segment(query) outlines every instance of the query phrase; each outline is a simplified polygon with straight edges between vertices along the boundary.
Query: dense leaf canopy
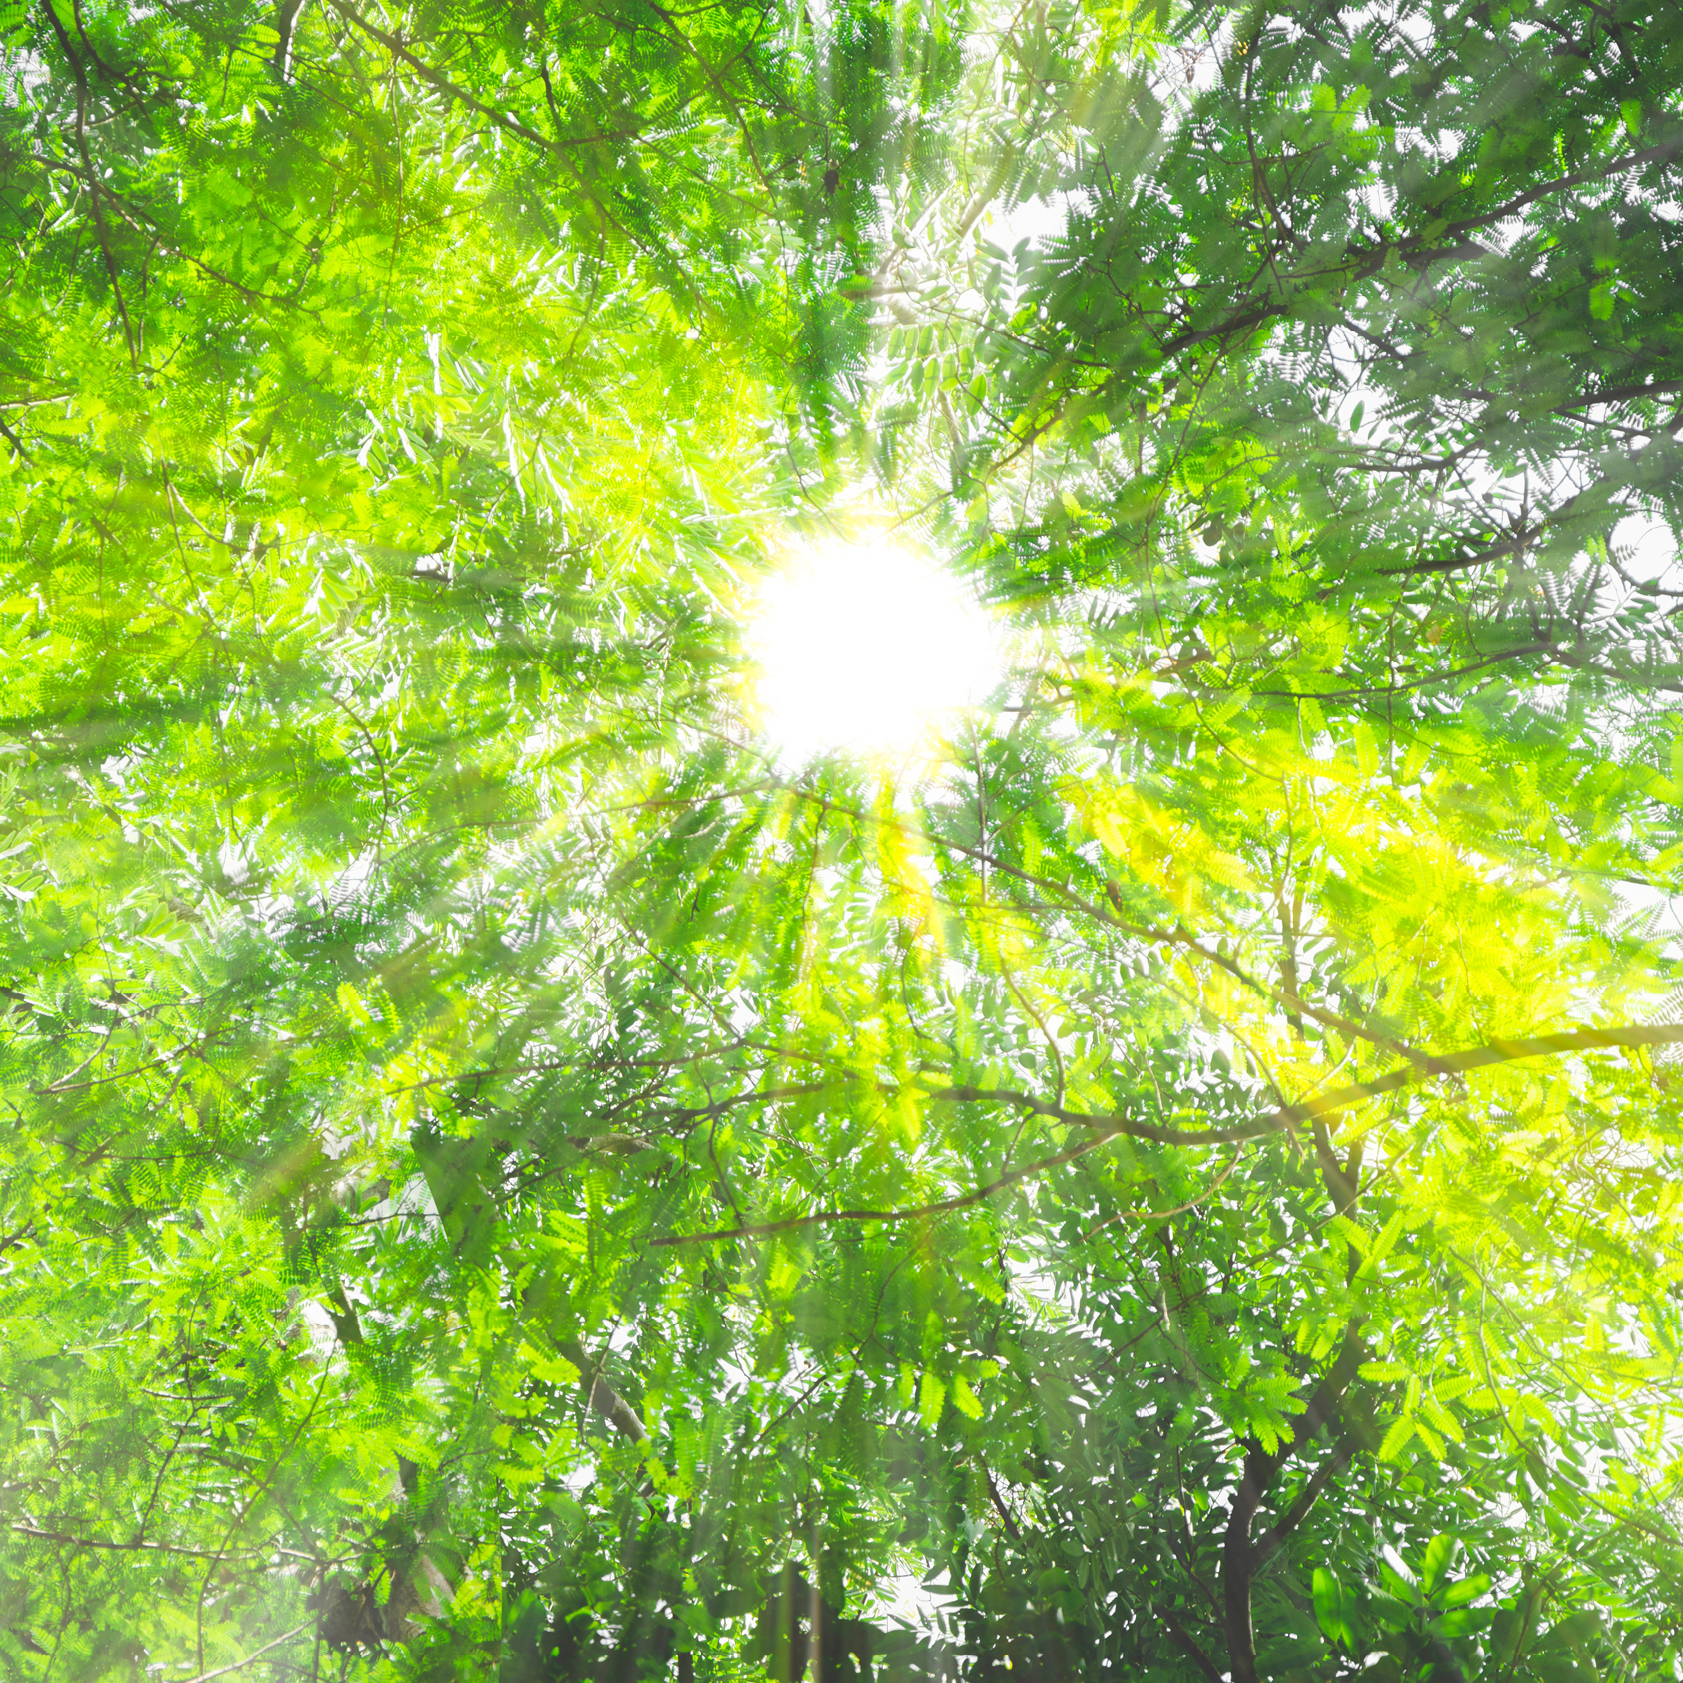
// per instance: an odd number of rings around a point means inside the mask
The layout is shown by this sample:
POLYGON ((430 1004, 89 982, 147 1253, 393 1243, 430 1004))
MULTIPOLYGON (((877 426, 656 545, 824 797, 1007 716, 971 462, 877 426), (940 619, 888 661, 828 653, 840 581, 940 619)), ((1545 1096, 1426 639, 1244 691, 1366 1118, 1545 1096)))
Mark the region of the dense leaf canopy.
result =
POLYGON ((31 0, 0 11, 0 966, 0 1673, 21 1679, 281 1677, 930 1680, 1658 1680, 1683 1666, 1683 1162, 1674 901, 1683 859, 1677 537, 1683 512, 1683 12, 1654 0, 1288 0, 1240 8, 846 0, 830 5, 311 0, 31 0), (790 542, 887 526, 962 570, 1009 633, 1009 671, 918 760, 780 757, 756 725, 744 616, 790 542))

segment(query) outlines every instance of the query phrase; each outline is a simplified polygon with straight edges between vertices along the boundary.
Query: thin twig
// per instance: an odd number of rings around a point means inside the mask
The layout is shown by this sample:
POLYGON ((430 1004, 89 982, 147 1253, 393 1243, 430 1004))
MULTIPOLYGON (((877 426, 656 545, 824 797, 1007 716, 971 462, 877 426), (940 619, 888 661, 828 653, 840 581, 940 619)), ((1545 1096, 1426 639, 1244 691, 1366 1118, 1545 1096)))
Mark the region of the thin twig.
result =
POLYGON ((1135 1208, 1122 1211, 1095 1226, 1082 1236, 1083 1243, 1106 1228, 1124 1220, 1160 1220, 1186 1213, 1208 1200, 1231 1175, 1243 1153, 1242 1145, 1233 1155, 1218 1177, 1198 1195, 1182 1204, 1167 1210, 1154 1210, 1143 1208, 1135 1208))
POLYGON ((201 1674, 187 1681, 187 1683, 211 1683, 212 1679, 219 1678, 242 1669, 276 1648, 298 1636, 314 1630, 317 1622, 316 1617, 275 1639, 261 1648, 233 1663, 201 1674))
POLYGON ((838 1210, 694 1234, 670 1235, 648 1241, 651 1248, 768 1236, 836 1222, 902 1222, 951 1212, 978 1204, 1015 1184, 1084 1155, 1118 1137, 1140 1138, 1154 1143, 1191 1145, 1241 1142, 1265 1136, 1422 1081, 1428 1070, 1455 1073, 1533 1057, 1578 1050, 1683 1043, 1683 1025, 1576 1030, 1515 1040, 1495 1040, 1483 1046, 1430 1059, 1429 1066, 1414 1065, 1377 1078, 1288 1106, 1235 1128, 1178 1131, 1117 1116, 1077 1113, 1010 1090, 951 1087, 926 1094, 933 1100, 952 1102, 990 1101, 1018 1105, 1067 1124, 1105 1129, 1080 1145, 1006 1172, 998 1179, 966 1193, 921 1206, 883 1210, 838 1210))

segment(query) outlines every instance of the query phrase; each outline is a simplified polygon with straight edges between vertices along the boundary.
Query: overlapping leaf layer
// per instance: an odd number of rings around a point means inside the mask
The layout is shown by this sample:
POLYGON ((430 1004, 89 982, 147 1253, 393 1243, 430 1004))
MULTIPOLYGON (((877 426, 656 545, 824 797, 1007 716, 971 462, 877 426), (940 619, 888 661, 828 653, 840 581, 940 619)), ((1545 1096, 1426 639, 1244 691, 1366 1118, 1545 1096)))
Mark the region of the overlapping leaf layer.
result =
POLYGON ((0 326, 0 1163, 0 1669, 19 1678, 383 1675, 579 1679, 1650 1679, 1679 1665, 1678 1397, 1683 1273, 1673 929, 1683 744, 1675 718, 1683 33, 1665 5, 1575 0, 1263 8, 720 6, 42 0, 5 15, 0 326), (749 728, 742 616, 783 535, 844 527, 863 501, 966 567, 1010 631, 1012 668, 924 764, 780 763, 749 728))

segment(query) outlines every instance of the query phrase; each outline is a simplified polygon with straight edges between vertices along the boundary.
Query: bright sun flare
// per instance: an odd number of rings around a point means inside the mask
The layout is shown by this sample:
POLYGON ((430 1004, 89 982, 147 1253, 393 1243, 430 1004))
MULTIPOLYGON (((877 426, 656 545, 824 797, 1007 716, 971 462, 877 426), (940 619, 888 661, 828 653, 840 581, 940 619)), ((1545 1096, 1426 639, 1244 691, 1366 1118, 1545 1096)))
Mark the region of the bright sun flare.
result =
POLYGON ((885 538, 862 541, 818 540, 792 551, 788 565, 764 586, 749 636, 760 668, 756 692, 763 729, 785 757, 800 762, 835 749, 900 757, 923 746, 943 715, 980 701, 997 680, 1002 662, 995 626, 954 576, 885 538))

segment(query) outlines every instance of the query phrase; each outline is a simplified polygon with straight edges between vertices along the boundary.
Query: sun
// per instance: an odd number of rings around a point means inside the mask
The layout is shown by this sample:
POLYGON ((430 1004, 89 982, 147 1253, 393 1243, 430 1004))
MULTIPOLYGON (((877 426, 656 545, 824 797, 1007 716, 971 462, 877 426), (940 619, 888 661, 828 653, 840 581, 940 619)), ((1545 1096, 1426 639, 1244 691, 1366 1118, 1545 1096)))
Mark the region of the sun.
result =
POLYGON ((962 581, 926 557, 884 535, 810 540, 788 548, 785 566, 765 582, 748 630, 757 669, 755 696, 760 727, 783 761, 799 764, 838 751, 873 757, 907 758, 929 750, 956 714, 981 702, 998 681, 1004 664, 997 627, 962 581))

